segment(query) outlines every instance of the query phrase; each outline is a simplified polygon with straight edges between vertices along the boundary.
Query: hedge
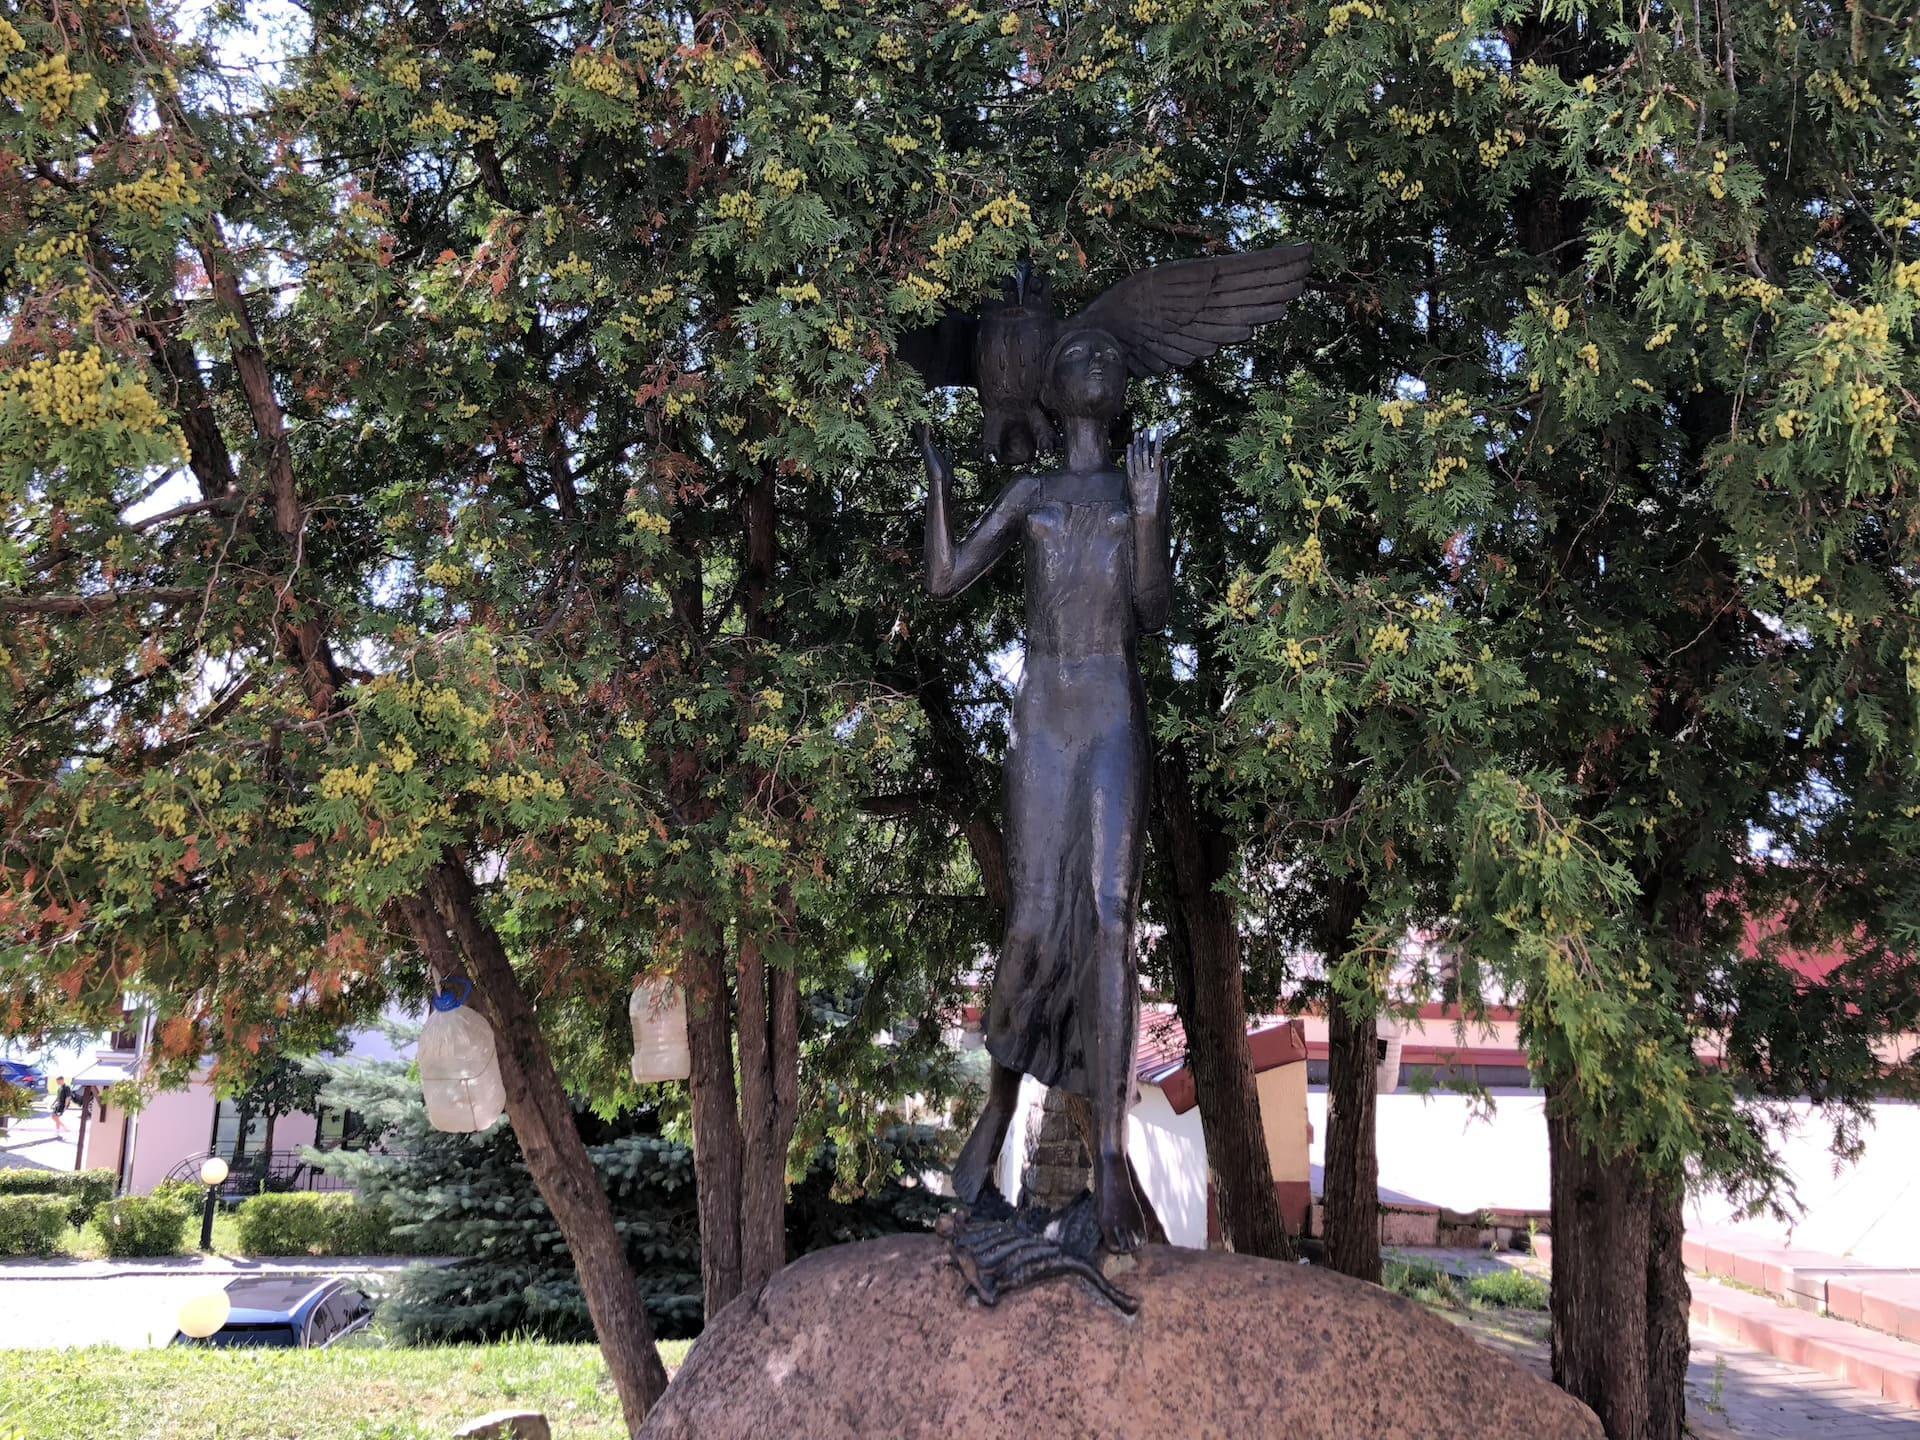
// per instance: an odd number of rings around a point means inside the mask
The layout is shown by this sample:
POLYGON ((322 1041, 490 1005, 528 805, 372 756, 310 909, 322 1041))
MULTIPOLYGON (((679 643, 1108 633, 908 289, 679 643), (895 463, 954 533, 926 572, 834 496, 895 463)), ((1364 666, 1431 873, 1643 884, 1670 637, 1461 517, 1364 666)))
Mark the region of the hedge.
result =
POLYGON ((392 1214, 384 1205, 364 1202, 351 1194, 271 1193, 255 1196, 240 1204, 237 1221, 240 1248, 248 1255, 358 1256, 397 1253, 392 1214))
POLYGON ((112 1198, 117 1185, 116 1173, 111 1170, 61 1171, 7 1168, 0 1170, 0 1197, 26 1195, 64 1197, 68 1203, 67 1218, 75 1227, 84 1225, 97 1208, 112 1198))
POLYGON ((155 1197, 124 1197, 101 1206, 93 1214, 92 1221, 110 1257, 121 1258, 174 1255, 184 1252, 190 1212, 176 1201, 155 1197))
POLYGON ((69 1221, 69 1201, 63 1196, 39 1194, 0 1195, 0 1256, 47 1256, 56 1253, 69 1221))

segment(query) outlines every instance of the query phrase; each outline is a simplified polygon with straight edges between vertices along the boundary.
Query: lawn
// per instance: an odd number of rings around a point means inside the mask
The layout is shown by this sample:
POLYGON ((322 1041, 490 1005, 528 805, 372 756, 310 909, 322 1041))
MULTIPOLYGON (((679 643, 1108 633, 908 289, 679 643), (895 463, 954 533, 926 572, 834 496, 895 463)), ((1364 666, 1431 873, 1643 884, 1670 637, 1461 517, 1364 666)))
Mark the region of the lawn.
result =
MULTIPOLYGON (((0 1351, 0 1440, 364 1440, 444 1440, 460 1422, 505 1407, 543 1410, 564 1440, 625 1440, 618 1402, 597 1347, 515 1342, 496 1345, 410 1349, 366 1347, 308 1351, 94 1350, 0 1351)), ((669 1342, 661 1347, 669 1369, 677 1368, 691 1342, 669 1342)))

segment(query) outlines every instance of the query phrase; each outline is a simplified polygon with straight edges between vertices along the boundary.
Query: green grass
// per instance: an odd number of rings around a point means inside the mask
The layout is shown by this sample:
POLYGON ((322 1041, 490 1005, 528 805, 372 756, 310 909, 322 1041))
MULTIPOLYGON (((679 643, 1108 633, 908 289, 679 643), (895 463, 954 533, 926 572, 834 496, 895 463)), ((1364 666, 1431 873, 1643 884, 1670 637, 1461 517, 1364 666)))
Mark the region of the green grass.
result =
POLYGON ((1521 1270, 1509 1268, 1494 1273, 1475 1275, 1468 1284, 1469 1301, 1492 1307, 1543 1310, 1548 1308, 1550 1295, 1547 1282, 1521 1270))
MULTIPOLYGON (((461 1422, 500 1408, 522 1407, 542 1410, 564 1440, 626 1440, 618 1402, 597 1347, 511 1342, 488 1346, 400 1349, 372 1345, 309 1351, 176 1349, 128 1352, 115 1350, 0 1351, 0 1440, 384 1440, 443 1440, 461 1422)), ((661 1352, 670 1370, 681 1364, 690 1342, 667 1342, 661 1352)))
POLYGON ((1388 1260, 1383 1266, 1384 1288, 1433 1307, 1457 1310, 1478 1309, 1508 1309, 1545 1310, 1550 1302, 1547 1282, 1516 1269, 1476 1275, 1466 1281, 1426 1261, 1388 1260))

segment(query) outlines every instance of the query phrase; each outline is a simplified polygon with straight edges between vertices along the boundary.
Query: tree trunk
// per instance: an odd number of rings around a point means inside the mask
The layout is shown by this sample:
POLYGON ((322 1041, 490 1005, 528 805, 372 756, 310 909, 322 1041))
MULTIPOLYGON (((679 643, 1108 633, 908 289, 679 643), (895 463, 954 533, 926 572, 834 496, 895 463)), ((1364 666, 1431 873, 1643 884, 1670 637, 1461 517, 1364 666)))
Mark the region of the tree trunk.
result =
POLYGON ((1547 1106, 1551 1184, 1552 1273, 1551 1278, 1552 1371, 1555 1382, 1596 1411, 1609 1440, 1644 1440, 1650 1433, 1649 1325, 1651 1193, 1637 1162, 1631 1155, 1605 1160, 1583 1143, 1574 1121, 1549 1086, 1547 1106))
MULTIPOLYGON (((786 1169, 798 1110, 799 1000, 797 981, 790 964, 768 963, 768 935, 754 930, 758 921, 743 915, 736 928, 731 1006, 725 943, 719 929, 689 904, 690 922, 682 928, 689 951, 691 1090, 706 1313, 710 1318, 741 1293, 759 1288, 786 1263, 786 1169)), ((776 638, 772 593, 778 556, 774 472, 766 466, 744 495, 742 510, 742 608, 745 633, 751 642, 770 643, 776 638)), ((688 588, 677 602, 690 634, 699 634, 699 591, 688 588)), ((682 809, 690 817, 700 803, 690 777, 682 809)), ((775 927, 786 929, 784 895, 773 905, 775 927)), ((735 670, 736 684, 748 683, 743 665, 735 670)), ((776 790, 775 805, 788 798, 776 790)))
POLYGON ((743 1139, 740 1214, 741 1289, 755 1290, 786 1264, 785 1217, 787 1159, 797 1115, 798 998, 792 970, 786 966, 768 966, 759 943, 749 938, 741 943, 738 956, 741 1125, 743 1139))
POLYGON ((1154 802, 1159 834, 1158 859, 1167 869, 1174 900, 1168 934, 1174 945, 1175 1000, 1187 1038, 1210 1171, 1215 1182, 1222 1233, 1228 1246, 1237 1252, 1275 1259, 1290 1259, 1294 1251, 1282 1218, 1265 1138, 1249 1041, 1235 901, 1218 887, 1229 875, 1234 846, 1221 827, 1197 811, 1184 755, 1170 748, 1158 758, 1154 802))
POLYGON ((465 968, 492 1021, 505 1092, 507 1115, 531 1175, 566 1242, 629 1431, 635 1433, 668 1384, 638 1285, 604 1190, 575 1124, 571 1103, 555 1071, 536 1016, 519 984, 498 934, 484 918, 464 863, 443 859, 429 875, 428 897, 403 907, 422 947, 443 966, 452 959, 449 932, 466 960, 465 968))
POLYGON ((1684 1184, 1676 1182, 1655 1183, 1651 1189, 1649 1247, 1647 1274, 1649 1440, 1681 1440, 1685 1432, 1685 1387, 1690 1351, 1690 1288, 1686 1278, 1682 1247, 1684 1232, 1684 1184))
MULTIPOLYGON (((741 1193, 739 1219, 742 1290, 756 1290, 786 1264, 785 1204, 788 1156, 797 1119, 799 998, 792 962, 768 964, 769 935, 753 933, 753 921, 743 917, 737 950, 737 1025, 740 1069, 741 1193)), ((772 597, 778 560, 776 475, 771 463, 765 463, 744 496, 743 625, 750 642, 770 649, 779 631, 772 597)), ((790 899, 784 890, 775 899, 771 924, 776 932, 786 932, 790 899)), ((779 808, 786 809, 790 796, 773 776, 761 776, 779 808)))
MULTIPOLYGON (((1377 1025, 1375 1012, 1356 1016, 1339 994, 1330 991, 1328 1001, 1329 1049, 1327 1129, 1323 1175, 1323 1194, 1328 1265, 1336 1271, 1375 1283, 1381 1280, 1376 1119, 1377 1107, 1377 1025)), ((1322 930, 1322 949, 1330 974, 1351 947, 1364 902, 1364 891, 1357 881, 1342 878, 1333 885, 1322 930)))
POLYGON ((733 1056, 731 1002, 723 950, 699 928, 683 926, 684 973, 689 999, 690 1095, 704 1306, 709 1319, 741 1292, 740 1220, 742 1204, 743 1150, 733 1056))
POLYGON ((1327 1127, 1323 1187, 1327 1264, 1336 1271, 1375 1283, 1381 1280, 1376 1123, 1377 1024, 1373 1014, 1356 1018, 1337 995, 1329 999, 1329 1058, 1327 1127))

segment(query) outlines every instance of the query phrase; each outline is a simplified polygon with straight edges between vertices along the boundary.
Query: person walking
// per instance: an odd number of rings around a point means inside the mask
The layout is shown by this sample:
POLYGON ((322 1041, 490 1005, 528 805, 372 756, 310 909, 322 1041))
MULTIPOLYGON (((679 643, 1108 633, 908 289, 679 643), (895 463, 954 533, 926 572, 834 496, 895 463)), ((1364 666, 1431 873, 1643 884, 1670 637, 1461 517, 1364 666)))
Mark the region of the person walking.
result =
POLYGON ((74 1093, 65 1076, 56 1076, 52 1116, 56 1135, 66 1135, 65 1113, 74 1100, 74 1093))

